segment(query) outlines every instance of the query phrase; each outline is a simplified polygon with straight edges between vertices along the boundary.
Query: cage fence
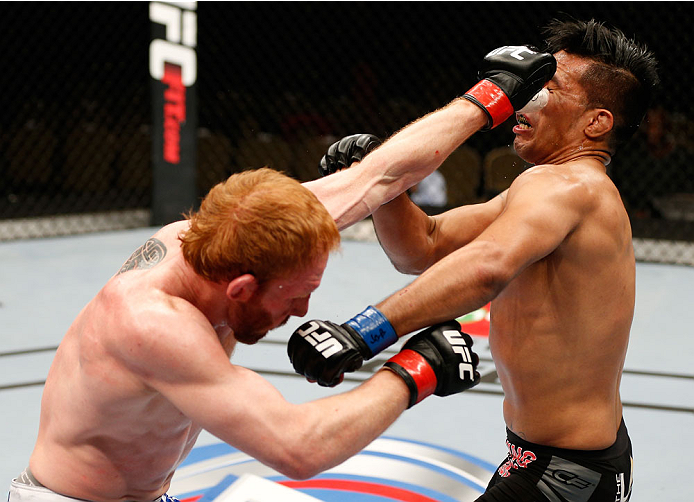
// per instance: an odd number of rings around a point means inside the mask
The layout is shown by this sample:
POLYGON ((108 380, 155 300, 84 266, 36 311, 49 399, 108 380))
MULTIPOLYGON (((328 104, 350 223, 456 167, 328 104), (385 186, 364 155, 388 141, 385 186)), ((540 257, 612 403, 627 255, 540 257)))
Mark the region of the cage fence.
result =
MULTIPOLYGON (((638 260, 694 265, 694 107, 688 89, 692 70, 692 16, 686 2, 286 2, 201 2, 195 7, 197 60, 195 150, 195 195, 198 200, 209 188, 235 172, 267 165, 305 182, 318 177, 317 164, 329 145, 344 135, 365 131, 386 138, 415 119, 449 102, 475 83, 477 65, 487 51, 501 45, 542 44, 541 27, 553 17, 567 15, 601 20, 648 44, 659 59, 662 87, 642 126, 629 145, 615 156, 609 169, 629 212, 638 260)), ((152 173, 153 109, 148 62, 152 31, 147 2, 3 2, 0 6, 0 39, 4 50, 0 123, 0 241, 149 226, 155 180, 152 173)), ((447 207, 483 201, 504 190, 527 165, 512 152, 510 123, 489 132, 475 135, 440 168, 446 183, 447 207)), ((371 238, 362 228, 349 234, 371 238)))

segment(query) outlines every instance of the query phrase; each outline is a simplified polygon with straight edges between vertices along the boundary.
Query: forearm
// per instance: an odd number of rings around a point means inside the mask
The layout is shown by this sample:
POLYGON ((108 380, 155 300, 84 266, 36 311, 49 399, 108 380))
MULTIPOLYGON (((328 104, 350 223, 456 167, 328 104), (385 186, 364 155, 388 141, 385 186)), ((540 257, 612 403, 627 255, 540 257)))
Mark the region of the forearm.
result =
POLYGON ((436 170, 451 153, 473 134, 486 124, 486 117, 480 108, 463 99, 456 99, 444 107, 423 117, 404 128, 370 154, 360 163, 340 172, 305 184, 305 186, 314 192, 335 219, 340 229, 347 227, 369 215, 380 206, 398 196, 436 170))
POLYGON ((402 378, 388 371, 379 371, 370 379, 350 391, 299 405, 292 421, 283 421, 289 427, 285 435, 293 438, 291 448, 295 450, 291 460, 297 464, 287 468, 292 477, 304 478, 313 476, 337 465, 359 452, 384 432, 401 414, 407 408, 410 393, 402 378))
POLYGON ((380 245, 396 269, 403 273, 418 274, 424 271, 434 262, 432 240, 436 224, 435 218, 429 216, 412 202, 405 193, 380 207, 373 213, 373 223, 380 245))
POLYGON ((505 191, 490 201, 458 207, 435 216, 429 216, 416 206, 407 196, 403 195, 384 205, 373 213, 373 221, 380 244, 397 270, 404 273, 421 274, 440 259, 468 244, 481 234, 501 213, 506 195, 505 191))
POLYGON ((339 464, 365 447, 393 423, 407 407, 411 394, 403 379, 388 371, 380 371, 354 389, 325 398, 298 404, 287 402, 278 390, 257 374, 244 368, 234 367, 235 378, 225 377, 219 386, 210 386, 191 394, 192 399, 176 400, 184 413, 209 432, 268 466, 291 478, 307 478, 339 464))
POLYGON ((403 336, 433 324, 450 319, 454 319, 480 308, 493 299, 505 285, 507 279, 498 265, 501 253, 492 245, 482 244, 471 244, 443 258, 428 269, 410 284, 374 306, 389 320, 398 336, 403 336))

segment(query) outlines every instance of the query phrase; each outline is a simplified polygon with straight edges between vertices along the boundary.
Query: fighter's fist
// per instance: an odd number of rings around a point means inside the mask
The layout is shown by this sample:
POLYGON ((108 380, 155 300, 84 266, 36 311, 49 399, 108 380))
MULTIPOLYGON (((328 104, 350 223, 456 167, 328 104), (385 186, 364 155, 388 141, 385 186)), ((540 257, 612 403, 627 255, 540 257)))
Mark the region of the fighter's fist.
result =
POLYGON ((463 97, 481 107, 488 117, 488 123, 486 129, 490 129, 500 124, 516 111, 524 107, 543 87, 546 82, 551 79, 556 70, 556 60, 552 54, 539 52, 539 50, 531 46, 506 46, 495 49, 484 57, 482 66, 478 73, 479 82, 468 91, 463 97))
POLYGON ((341 169, 351 166, 352 163, 361 161, 366 155, 379 146, 381 142, 376 136, 369 134, 354 134, 343 138, 330 146, 327 153, 322 158, 319 165, 319 171, 322 177, 333 173, 341 169))
POLYGON ((384 366, 401 376, 410 389, 410 396, 409 408, 431 394, 445 396, 462 392, 478 384, 481 376, 477 370, 479 358, 472 350, 473 341, 469 335, 461 331, 458 321, 448 321, 431 327, 415 335, 406 342, 401 351, 386 362, 384 366))
POLYGON ((288 355, 296 372, 323 386, 334 386, 341 382, 344 373, 354 371, 360 368, 364 360, 368 360, 399 339, 390 323, 381 312, 371 305, 362 312, 341 325, 326 321, 313 320, 303 324, 291 336, 288 343, 288 355))
POLYGON ((364 360, 369 354, 368 349, 359 335, 346 325, 338 325, 329 321, 312 320, 300 326, 291 336, 288 343, 288 355, 296 372, 317 383, 322 386, 334 386, 341 382, 343 373, 355 371, 360 368, 364 360))

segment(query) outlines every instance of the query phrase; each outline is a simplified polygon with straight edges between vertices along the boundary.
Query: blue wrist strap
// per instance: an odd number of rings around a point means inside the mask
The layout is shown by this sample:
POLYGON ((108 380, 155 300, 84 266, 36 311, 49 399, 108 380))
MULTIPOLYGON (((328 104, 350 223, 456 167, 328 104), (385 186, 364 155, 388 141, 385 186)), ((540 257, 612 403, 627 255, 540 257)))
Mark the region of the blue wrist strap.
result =
POLYGON ((360 334, 371 351, 372 357, 397 341, 398 337, 388 319, 378 310, 372 306, 369 306, 361 313, 344 323, 351 327, 360 334))

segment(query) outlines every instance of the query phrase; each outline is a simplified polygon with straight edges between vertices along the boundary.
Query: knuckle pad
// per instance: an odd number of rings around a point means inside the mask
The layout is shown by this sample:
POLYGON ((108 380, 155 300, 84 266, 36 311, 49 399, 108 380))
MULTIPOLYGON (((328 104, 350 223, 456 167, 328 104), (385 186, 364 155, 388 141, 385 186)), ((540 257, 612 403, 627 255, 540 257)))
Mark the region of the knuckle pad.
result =
POLYGON ((319 164, 319 170, 320 174, 324 176, 331 173, 328 167, 327 162, 326 156, 323 156, 319 164))
POLYGON ((322 378, 323 368, 321 364, 317 362, 312 363, 314 364, 309 364, 305 366, 303 373, 305 377, 318 381, 322 378))
POLYGON ((328 148, 327 155, 328 159, 333 159, 338 149, 340 141, 334 143, 328 148))
POLYGON ((337 384, 339 380, 339 376, 335 370, 328 370, 327 368, 323 368, 323 370, 317 379, 319 383, 324 386, 331 387, 337 384))
POLYGON ((353 136, 348 136, 346 137, 341 139, 338 143, 337 151, 342 153, 348 151, 352 144, 354 140, 353 141, 353 136))
POLYGON ((338 152, 336 159, 336 168, 339 169, 345 168, 349 166, 347 162, 346 155, 342 152, 338 152))

